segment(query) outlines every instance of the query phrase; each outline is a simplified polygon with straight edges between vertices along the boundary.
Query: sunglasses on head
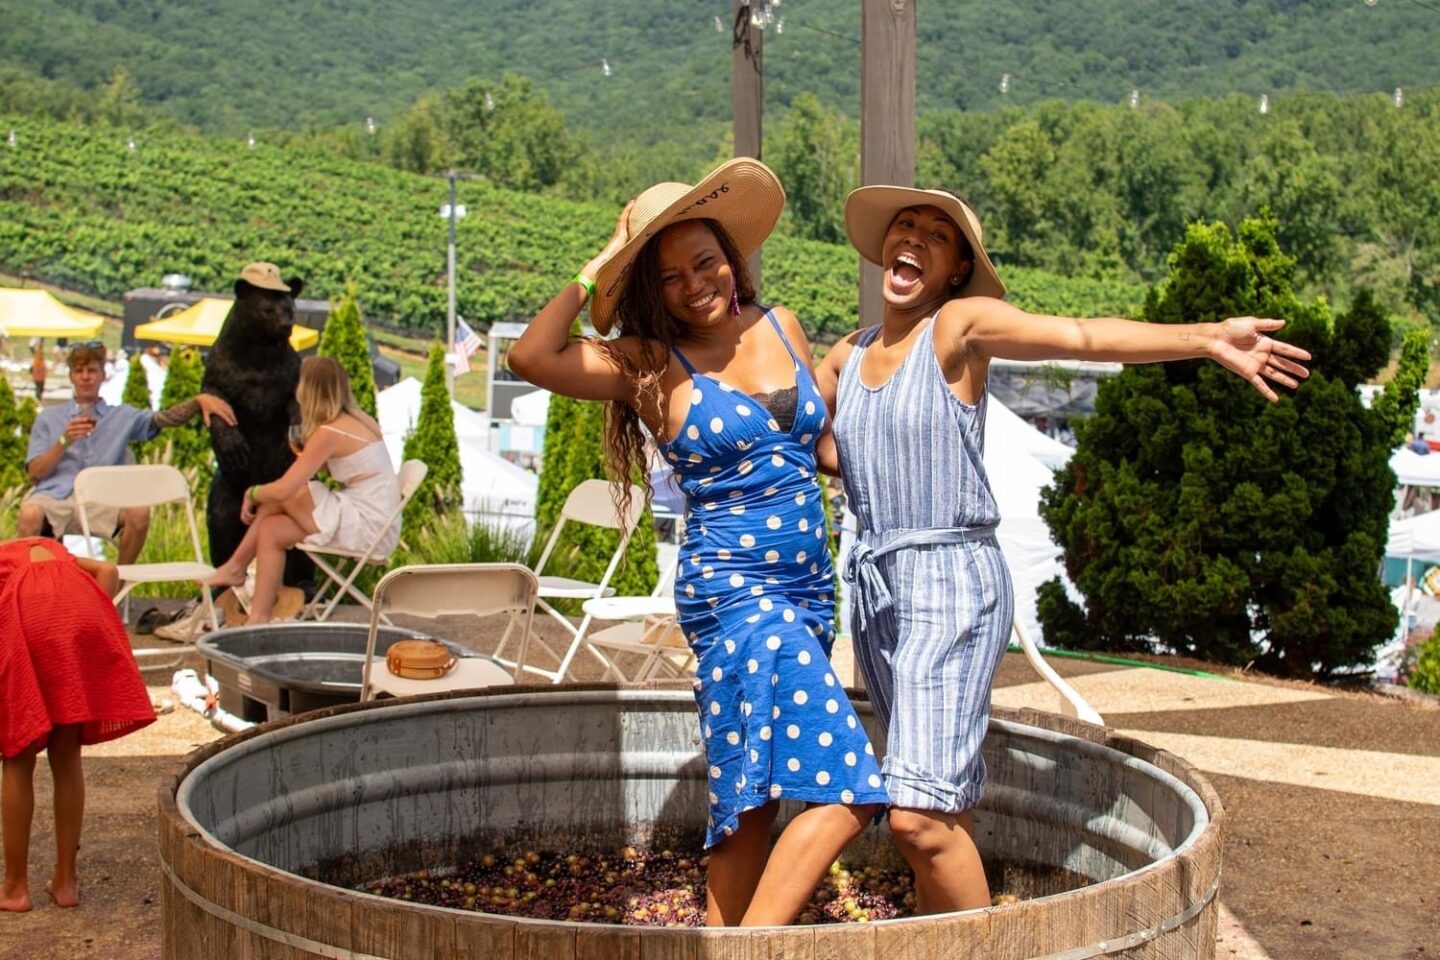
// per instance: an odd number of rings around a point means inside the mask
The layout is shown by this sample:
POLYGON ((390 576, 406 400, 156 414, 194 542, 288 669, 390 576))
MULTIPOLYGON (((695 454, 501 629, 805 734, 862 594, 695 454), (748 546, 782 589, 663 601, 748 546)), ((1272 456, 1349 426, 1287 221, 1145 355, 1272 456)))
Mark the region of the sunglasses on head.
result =
POLYGON ((104 348, 104 344, 102 340, 96 339, 80 342, 74 342, 70 344, 70 349, 84 348, 93 349, 99 349, 104 348))

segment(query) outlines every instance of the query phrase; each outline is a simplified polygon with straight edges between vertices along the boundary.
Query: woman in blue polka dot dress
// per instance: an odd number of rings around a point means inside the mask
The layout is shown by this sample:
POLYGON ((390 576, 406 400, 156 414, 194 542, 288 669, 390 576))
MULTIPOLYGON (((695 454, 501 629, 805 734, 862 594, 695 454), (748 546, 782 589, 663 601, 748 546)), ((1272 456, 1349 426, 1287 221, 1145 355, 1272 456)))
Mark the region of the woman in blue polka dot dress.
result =
POLYGON ((784 194, 772 172, 758 162, 743 157, 723 165, 695 187, 672 183, 653 186, 625 209, 610 244, 536 318, 508 356, 512 369, 541 386, 573 396, 607 401, 606 455, 612 476, 629 477, 645 462, 643 425, 677 473, 687 501, 686 537, 675 590, 679 619, 697 657, 697 699, 708 770, 708 922, 712 925, 788 924, 804 905, 831 862, 888 800, 872 748, 829 663, 833 614, 832 573, 816 466, 816 444, 830 444, 825 405, 812 377, 804 333, 788 310, 757 306, 744 260, 764 243, 784 204, 784 194), (618 326, 621 336, 607 341, 568 339, 587 293, 596 330, 618 326), (806 803, 770 849, 770 833, 781 797, 806 803))

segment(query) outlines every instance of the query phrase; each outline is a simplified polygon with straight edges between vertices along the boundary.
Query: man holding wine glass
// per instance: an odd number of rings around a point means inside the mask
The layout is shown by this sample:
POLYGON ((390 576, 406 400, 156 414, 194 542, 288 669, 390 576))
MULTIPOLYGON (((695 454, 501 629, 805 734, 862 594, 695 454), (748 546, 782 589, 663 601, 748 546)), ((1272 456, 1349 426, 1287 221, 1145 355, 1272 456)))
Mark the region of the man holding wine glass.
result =
MULTIPOLYGON (((100 398, 107 350, 99 340, 72 344, 68 354, 69 377, 73 388, 73 400, 42 409, 32 427, 26 459, 26 473, 35 486, 22 502, 18 520, 19 537, 52 536, 81 533, 81 525, 73 494, 75 477, 85 467, 121 465, 129 461, 129 443, 152 439, 161 429, 185 423, 199 413, 207 425, 212 415, 234 426, 234 412, 224 400, 204 393, 157 413, 123 405, 111 406, 100 398)), ((145 542, 149 521, 148 507, 122 510, 91 509, 89 517, 91 533, 110 539, 118 535, 118 564, 135 563, 145 542)))

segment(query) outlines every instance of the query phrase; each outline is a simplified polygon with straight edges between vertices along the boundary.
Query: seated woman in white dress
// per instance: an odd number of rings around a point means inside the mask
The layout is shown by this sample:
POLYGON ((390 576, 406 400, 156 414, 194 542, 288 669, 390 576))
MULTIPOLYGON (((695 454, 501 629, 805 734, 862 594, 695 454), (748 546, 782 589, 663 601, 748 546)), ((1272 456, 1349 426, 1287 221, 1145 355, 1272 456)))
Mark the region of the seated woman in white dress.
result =
MULTIPOLYGON (((279 590, 285 561, 285 551, 298 543, 356 551, 366 550, 400 504, 399 483, 377 424, 355 401, 344 369, 330 357, 310 357, 303 361, 296 393, 301 417, 298 457, 279 480, 251 487, 243 501, 241 518, 250 528, 233 555, 205 583, 214 587, 243 585, 250 560, 257 560, 257 570, 248 624, 269 622, 279 590), (336 492, 313 478, 323 466, 344 487, 336 492)), ((398 528, 392 528, 376 547, 377 554, 386 555, 398 545, 398 528)))

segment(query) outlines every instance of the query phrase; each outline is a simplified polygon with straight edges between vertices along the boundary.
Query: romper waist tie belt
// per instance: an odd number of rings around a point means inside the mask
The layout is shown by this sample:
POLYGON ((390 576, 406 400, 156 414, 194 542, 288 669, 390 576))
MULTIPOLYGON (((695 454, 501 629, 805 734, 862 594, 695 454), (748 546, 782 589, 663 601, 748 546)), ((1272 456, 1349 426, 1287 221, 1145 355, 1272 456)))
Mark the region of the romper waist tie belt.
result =
POLYGON ((878 564, 880 557, 908 547, 965 543, 992 537, 998 527, 998 523, 962 527, 901 529, 888 531, 878 537, 869 531, 862 531, 847 556, 842 574, 844 580, 853 586, 852 598, 857 615, 857 630, 866 631, 893 607, 893 597, 878 564), (878 539, 884 541, 878 546, 873 542, 878 539))

